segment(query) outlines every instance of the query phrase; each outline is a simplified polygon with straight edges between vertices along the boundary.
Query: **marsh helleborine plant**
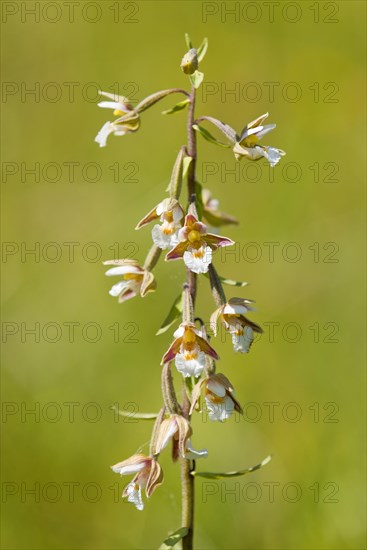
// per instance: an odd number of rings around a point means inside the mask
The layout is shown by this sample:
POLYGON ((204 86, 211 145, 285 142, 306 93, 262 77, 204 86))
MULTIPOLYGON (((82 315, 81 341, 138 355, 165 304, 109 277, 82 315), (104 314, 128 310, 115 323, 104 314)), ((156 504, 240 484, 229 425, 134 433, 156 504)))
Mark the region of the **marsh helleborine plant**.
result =
MULTIPOLYGON (((148 455, 137 453, 113 466, 111 470, 122 475, 135 476, 122 493, 139 511, 144 509, 143 491, 148 499, 163 481, 163 474, 158 455, 171 443, 173 461, 180 459, 182 490, 182 526, 165 541, 171 546, 180 540, 184 549, 193 548, 194 506, 194 477, 200 474, 217 478, 227 475, 196 471, 195 461, 208 455, 207 450, 194 450, 191 443, 192 434, 191 417, 194 412, 201 412, 201 402, 205 403, 210 420, 223 422, 235 411, 241 414, 242 410, 231 382, 224 374, 215 372, 219 356, 209 341, 204 322, 195 316, 195 303, 198 275, 208 276, 216 308, 210 319, 210 327, 216 336, 218 321, 231 336, 235 352, 248 353, 254 340, 254 333, 261 333, 262 329, 247 317, 253 310, 253 301, 238 297, 226 298, 223 282, 242 288, 247 283, 237 283, 219 276, 213 264, 214 253, 219 248, 235 244, 230 238, 217 235, 217 227, 238 223, 235 218, 220 211, 209 190, 203 189, 196 179, 197 146, 196 133, 212 143, 224 147, 231 147, 237 161, 243 158, 254 161, 265 157, 273 168, 285 153, 280 149, 262 144, 262 138, 275 128, 275 124, 264 124, 268 113, 247 124, 239 134, 232 127, 210 116, 195 117, 196 92, 205 77, 198 67, 207 52, 207 38, 198 49, 192 47, 190 39, 186 34, 187 51, 182 60, 181 69, 188 76, 191 86, 190 92, 177 88, 163 90, 148 96, 135 107, 124 97, 104 92, 99 93, 109 100, 98 103, 99 107, 111 109, 115 118, 105 123, 94 140, 104 148, 110 135, 120 136, 138 131, 142 113, 170 94, 181 94, 185 98, 163 114, 172 114, 188 108, 187 127, 188 143, 179 149, 167 191, 137 225, 137 230, 153 222, 151 232, 153 244, 143 264, 130 259, 111 260, 104 263, 110 267, 105 275, 118 277, 118 282, 111 287, 110 294, 122 302, 138 295, 142 297, 155 290, 157 285, 152 272, 164 249, 166 261, 181 260, 186 274, 186 281, 166 320, 158 333, 165 332, 182 314, 181 323, 173 335, 173 341, 161 358, 161 371, 163 404, 159 414, 149 416, 155 418, 148 455), (173 364, 183 379, 183 395, 181 401, 177 398, 171 371, 173 364), (202 126, 207 121, 224 135, 226 142, 220 141, 202 126), (187 180, 188 202, 181 197, 182 183, 187 180)), ((263 466, 269 457, 255 467, 238 471, 238 476, 263 466)))

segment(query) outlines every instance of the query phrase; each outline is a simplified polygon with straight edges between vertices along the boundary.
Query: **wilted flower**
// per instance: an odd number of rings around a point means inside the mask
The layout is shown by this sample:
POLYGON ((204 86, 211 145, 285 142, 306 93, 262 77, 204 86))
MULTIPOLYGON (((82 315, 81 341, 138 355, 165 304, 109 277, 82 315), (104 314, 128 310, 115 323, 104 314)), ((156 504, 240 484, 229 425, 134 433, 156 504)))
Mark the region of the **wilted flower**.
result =
POLYGON ((138 113, 134 109, 134 108, 127 98, 106 92, 99 91, 100 94, 112 100, 113 101, 103 101, 97 104, 99 107, 113 109, 113 115, 120 117, 111 123, 110 121, 106 122, 96 136, 95 141, 102 147, 106 146, 108 136, 112 133, 117 136, 121 136, 138 130, 140 125, 140 118, 138 113))
POLYGON ((175 358, 176 369, 186 377, 194 376, 196 377, 200 376, 205 366, 207 355, 215 359, 219 358, 216 352, 202 336, 200 332, 193 323, 182 323, 178 329, 174 333, 175 340, 174 341, 162 359, 162 364, 169 362, 175 358))
POLYGON ((118 463, 111 467, 114 472, 124 475, 136 474, 134 478, 127 486, 122 493, 122 497, 127 497, 127 500, 135 505, 138 510, 143 510, 144 506, 142 498, 142 489, 145 489, 146 496, 149 498, 157 487, 163 483, 163 473, 161 468, 156 459, 141 454, 137 454, 124 461, 118 463))
POLYGON ((226 330, 232 335, 232 341, 235 352, 248 353, 254 339, 254 332, 261 333, 263 332, 260 326, 259 326, 248 319, 243 315, 254 309, 250 305, 253 301, 240 298, 231 298, 228 302, 219 308, 211 315, 210 322, 212 329, 216 335, 217 331, 217 321, 219 317, 222 322, 226 330))
POLYGON ((166 198, 154 208, 140 221, 136 227, 137 230, 154 220, 159 219, 163 223, 160 225, 155 225, 152 230, 152 235, 153 241, 159 248, 164 249, 171 248, 178 243, 178 239, 177 234, 182 225, 181 221, 184 217, 184 213, 183 209, 177 200, 172 198, 166 198))
POLYGON ((264 156, 273 168, 285 154, 283 150, 272 147, 260 145, 258 143, 261 138, 276 127, 276 124, 261 125, 268 116, 268 112, 246 125, 241 135, 237 140, 233 149, 237 161, 243 157, 247 157, 251 160, 257 160, 264 156))
POLYGON ((173 414, 168 418, 163 420, 159 428, 156 447, 156 452, 159 453, 166 447, 172 438, 173 444, 173 451, 172 456, 175 461, 179 457, 196 460, 198 458, 207 457, 208 453, 206 449, 199 451, 194 450, 191 445, 190 438, 192 434, 192 430, 190 424, 183 416, 177 414, 173 414))
POLYGON ((119 302, 121 303, 139 294, 143 297, 149 292, 156 290, 156 282, 154 276, 151 272, 141 268, 135 260, 127 259, 122 259, 118 260, 105 261, 104 265, 115 265, 105 273, 108 276, 122 275, 123 280, 112 286, 109 292, 110 296, 119 297, 119 302))
POLYGON ((194 273, 206 273, 212 260, 212 251, 220 247, 233 245, 234 243, 231 239, 215 235, 207 232, 207 228, 205 224, 198 221, 197 217, 190 212, 185 218, 184 227, 178 232, 179 244, 174 247, 166 256, 166 260, 174 260, 182 258, 187 267, 194 273))
POLYGON ((219 202, 217 199, 213 199, 211 192, 207 189, 202 189, 203 213, 203 219, 211 226, 215 227, 219 227, 224 225, 235 224, 239 224, 236 218, 230 215, 223 212, 219 211, 219 202))

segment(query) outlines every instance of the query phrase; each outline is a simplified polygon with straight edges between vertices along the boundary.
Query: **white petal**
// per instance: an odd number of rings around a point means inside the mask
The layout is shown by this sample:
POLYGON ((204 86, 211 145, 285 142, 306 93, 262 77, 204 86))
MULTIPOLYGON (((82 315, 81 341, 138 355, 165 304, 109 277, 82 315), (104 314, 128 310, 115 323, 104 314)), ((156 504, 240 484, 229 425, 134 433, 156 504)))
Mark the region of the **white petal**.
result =
POLYGON ((279 149, 271 147, 265 146, 263 155, 269 162, 271 166, 272 167, 273 167, 278 163, 282 156, 286 154, 285 152, 279 149))
POLYGON ((192 448, 191 442, 192 441, 188 440, 186 445, 185 454, 185 458, 188 459, 195 460, 199 458, 205 458, 208 456, 208 452, 206 448, 200 451, 197 451, 192 448))
POLYGON ((176 421, 174 420, 175 421, 171 421, 170 424, 169 428, 167 431, 166 436, 161 445, 160 450, 160 451, 164 449, 166 447, 170 440, 178 430, 178 427, 176 421))
POLYGON ((127 498, 128 502, 130 502, 134 504, 139 511, 143 510, 144 508, 144 503, 143 503, 141 491, 141 487, 133 482, 131 482, 127 487, 125 491, 127 498))
POLYGON ((110 295, 114 297, 118 297, 122 292, 124 290, 129 287, 129 283, 125 281, 120 281, 120 282, 112 286, 112 287, 109 292, 110 295))
POLYGON ((251 345, 254 339, 253 331, 251 327, 245 327, 242 334, 238 334, 234 332, 232 334, 232 341, 235 352, 248 353, 251 345))
POLYGON ((110 134, 114 132, 114 127, 111 122, 106 122, 98 133, 96 137, 95 138, 95 142, 97 142, 100 146, 101 147, 105 147, 106 145, 107 139, 110 134))
POLYGON ((155 225, 152 230, 152 238, 155 245, 164 250, 165 249, 171 248, 178 243, 177 236, 174 231, 171 233, 164 233, 162 225, 155 225))
POLYGON ((164 200, 157 205, 156 210, 157 215, 160 216, 165 210, 165 200, 164 200))
POLYGON ((223 314, 245 314, 250 311, 253 311, 253 308, 249 306, 240 305, 236 304, 226 304, 223 309, 223 314))
POLYGON ((206 384, 207 389, 212 393, 219 397, 224 397, 226 394, 226 390, 223 385, 218 382, 218 381, 211 379, 209 379, 206 384))
POLYGON ((196 358, 186 360, 184 355, 180 353, 175 356, 175 364, 178 371, 185 377, 195 376, 196 377, 200 376, 203 371, 205 365, 206 357, 204 352, 200 351, 196 358))
POLYGON ((115 266, 117 267, 110 268, 105 274, 106 276, 123 275, 130 273, 141 273, 142 271, 141 269, 135 266, 115 266))
POLYGON ((184 217, 184 213, 182 209, 179 205, 176 205, 173 209, 172 213, 174 222, 177 223, 184 217))
POLYGON ((234 410, 234 403, 232 399, 228 396, 226 396, 222 403, 215 403, 211 402, 209 398, 206 397, 205 399, 208 410, 209 416, 210 421, 218 421, 222 422, 230 417, 234 410))
POLYGON ((122 475, 128 475, 134 473, 136 473, 142 470, 146 467, 146 463, 147 462, 143 461, 135 464, 127 465, 126 465, 122 467, 117 464, 111 467, 112 470, 116 473, 118 473, 122 475))
POLYGON ((192 272, 197 273, 207 273, 212 260, 212 251, 210 247, 200 247, 200 249, 195 249, 191 248, 184 252, 183 259, 185 264, 192 272))
POLYGON ((179 326, 179 328, 175 331, 173 335, 174 337, 175 338, 179 338, 183 336, 185 330, 183 326, 179 326))
POLYGON ((120 111, 125 112, 126 108, 125 105, 119 102, 108 101, 104 101, 97 104, 97 105, 102 108, 106 108, 120 111))

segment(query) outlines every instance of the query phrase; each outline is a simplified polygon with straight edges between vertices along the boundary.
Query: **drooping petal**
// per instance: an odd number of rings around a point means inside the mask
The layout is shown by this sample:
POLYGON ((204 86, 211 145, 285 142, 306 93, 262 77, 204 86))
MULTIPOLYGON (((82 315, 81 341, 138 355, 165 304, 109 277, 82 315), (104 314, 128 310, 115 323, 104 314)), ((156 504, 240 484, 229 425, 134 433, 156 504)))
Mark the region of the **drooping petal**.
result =
POLYGON ((208 410, 209 416, 210 421, 218 421, 223 422, 229 418, 233 412, 235 407, 234 408, 234 403, 232 399, 228 396, 224 397, 224 399, 220 402, 214 402, 210 400, 210 396, 206 395, 205 399, 208 410))
POLYGON ((251 327, 245 327, 236 331, 231 331, 232 337, 232 341, 235 352, 248 353, 253 342, 254 338, 253 331, 251 327))
POLYGON ((207 273, 210 265, 212 261, 212 249, 208 246, 201 246, 198 250, 190 246, 188 250, 183 254, 183 259, 186 266, 193 272, 198 274, 203 273, 207 273))
POLYGON ((176 235, 174 229, 169 233, 164 230, 164 226, 160 225, 155 225, 152 230, 152 237, 154 244, 163 250, 166 249, 171 248, 177 244, 178 240, 176 235))
POLYGON ((121 303, 122 303, 138 295, 136 291, 131 289, 132 288, 126 288, 126 289, 122 291, 122 292, 119 296, 118 302, 121 303))
POLYGON ((204 352, 199 351, 195 357, 189 358, 186 357, 185 354, 179 353, 175 356, 175 364, 178 371, 185 377, 189 377, 193 376, 197 378, 197 377, 201 375, 205 366, 206 362, 206 357, 204 352))
POLYGON ((221 315, 222 311, 223 308, 221 307, 214 311, 210 317, 210 327, 212 331, 213 331, 215 336, 217 335, 217 327, 218 317, 221 315))
POLYGON ((137 510, 142 511, 144 508, 144 504, 142 498, 141 490, 141 486, 136 483, 133 480, 125 489, 122 496, 127 498, 128 502, 134 504, 137 509, 137 510))
POLYGON ((149 292, 154 292, 152 291, 156 290, 157 284, 154 275, 149 271, 145 271, 144 274, 142 282, 140 288, 140 293, 141 297, 145 297, 149 292))
POLYGON ((163 472, 161 467, 157 460, 153 459, 151 462, 150 474, 146 484, 146 496, 149 498, 153 493, 157 487, 163 483, 163 472))
POLYGON ((102 127, 95 138, 95 142, 97 142, 98 143, 100 147, 105 147, 107 143, 107 139, 110 134, 115 132, 115 128, 113 124, 112 123, 108 121, 102 127))

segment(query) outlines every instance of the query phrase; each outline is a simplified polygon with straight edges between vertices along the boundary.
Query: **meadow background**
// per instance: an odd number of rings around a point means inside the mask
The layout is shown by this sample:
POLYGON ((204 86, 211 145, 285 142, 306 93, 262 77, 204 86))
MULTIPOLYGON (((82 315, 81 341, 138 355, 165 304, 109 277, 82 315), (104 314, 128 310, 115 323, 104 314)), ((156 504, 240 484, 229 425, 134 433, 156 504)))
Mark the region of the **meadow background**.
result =
MULTIPOLYGON (((196 46, 207 35, 210 47, 201 68, 207 83, 198 93, 197 115, 213 115, 239 129, 265 111, 278 126, 263 142, 284 149, 288 154, 271 173, 266 163, 242 164, 238 173, 232 153, 199 139, 198 179, 219 199, 222 209, 235 215, 242 223, 223 232, 238 242, 235 254, 216 255, 217 270, 225 276, 250 282, 248 288, 226 292, 257 300, 257 312, 251 317, 267 329, 248 356, 233 355, 230 342, 214 342, 222 358, 220 368, 231 380, 246 411, 245 419, 217 425, 195 417, 193 445, 210 451, 202 470, 223 471, 248 467, 273 452, 272 463, 250 476, 212 483, 196 481, 196 547, 202 549, 365 549, 364 332, 364 184, 365 2, 275 2, 273 16, 266 2, 76 2, 73 16, 66 2, 2 2, 3 95, 2 99, 3 289, 2 548, 7 549, 149 549, 158 547, 168 533, 180 526, 179 474, 166 453, 162 460, 166 480, 141 513, 118 498, 126 481, 111 473, 109 466, 131 455, 150 438, 151 423, 119 420, 109 408, 116 402, 123 410, 154 412, 160 408, 160 358, 171 340, 171 330, 158 338, 154 335, 180 288, 183 272, 182 263, 160 264, 156 270, 159 288, 155 294, 120 305, 108 295, 111 279, 106 279, 101 261, 128 254, 142 261, 150 243, 150 229, 134 232, 135 223, 163 197, 176 154, 185 139, 185 112, 165 117, 159 113, 176 103, 173 95, 143 114, 140 132, 121 138, 110 137, 107 148, 99 149, 93 138, 111 113, 97 108, 96 87, 130 96, 134 102, 159 89, 189 85, 178 65, 185 51, 184 32, 189 32, 196 46), (273 259, 269 254, 269 242, 276 243, 273 259)), ((201 279, 197 312, 206 320, 214 308, 206 279, 201 279)))

